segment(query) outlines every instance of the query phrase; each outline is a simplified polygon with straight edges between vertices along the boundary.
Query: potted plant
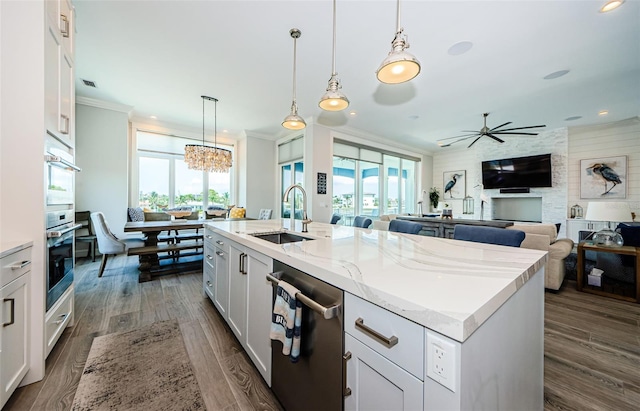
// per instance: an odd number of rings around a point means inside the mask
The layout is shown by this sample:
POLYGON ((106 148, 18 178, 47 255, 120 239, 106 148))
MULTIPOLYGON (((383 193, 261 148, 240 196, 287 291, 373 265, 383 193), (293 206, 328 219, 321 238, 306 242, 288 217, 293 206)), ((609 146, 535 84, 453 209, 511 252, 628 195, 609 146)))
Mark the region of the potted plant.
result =
POLYGON ((437 188, 438 187, 432 187, 429 192, 429 198, 430 206, 431 204, 433 210, 437 209, 438 201, 439 203, 440 194, 437 188))

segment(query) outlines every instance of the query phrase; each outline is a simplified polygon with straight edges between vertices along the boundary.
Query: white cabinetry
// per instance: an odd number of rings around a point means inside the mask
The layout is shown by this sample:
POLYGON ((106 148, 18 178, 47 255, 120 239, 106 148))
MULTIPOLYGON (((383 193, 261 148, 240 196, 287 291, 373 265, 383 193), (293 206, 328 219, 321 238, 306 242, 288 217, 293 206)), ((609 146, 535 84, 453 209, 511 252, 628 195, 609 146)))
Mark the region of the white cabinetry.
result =
MULTIPOLYGON (((580 219, 567 219, 567 237, 571 239, 575 244, 579 243, 579 231, 588 231, 590 232, 597 231, 607 228, 609 223, 605 222, 597 221, 592 221, 580 219)), ((618 224, 612 222, 611 227, 615 228, 618 224)))
POLYGON ((345 396, 345 410, 389 409, 398 410, 423 410, 424 346, 424 328, 412 322, 345 292, 344 308, 345 335, 346 390, 351 390, 351 394, 345 396))
POLYGON ((247 255, 244 251, 244 247, 232 242, 229 247, 229 297, 228 324, 238 340, 244 345, 246 332, 247 318, 247 273, 246 266, 247 255))
POLYGON ((62 295, 45 315, 45 336, 46 340, 45 353, 45 358, 47 357, 64 331, 65 328, 73 325, 74 291, 73 283, 62 295))
POLYGON ((29 368, 29 308, 31 256, 31 246, 30 246, 4 256, 0 261, 1 279, 0 288, 0 334, 0 409, 4 405, 26 374, 29 368))
POLYGON ((74 143, 75 111, 74 55, 74 11, 71 2, 67 0, 46 0, 46 6, 47 12, 45 42, 45 64, 47 68, 45 76, 45 126, 48 133, 53 135, 72 147, 74 143))
POLYGON ((272 272, 273 260, 207 229, 205 233, 205 255, 203 284, 204 290, 227 323, 269 386, 271 379, 271 344, 269 336, 271 320, 272 302, 272 288, 265 275, 272 272), (209 258, 210 251, 215 249, 213 259, 209 258))

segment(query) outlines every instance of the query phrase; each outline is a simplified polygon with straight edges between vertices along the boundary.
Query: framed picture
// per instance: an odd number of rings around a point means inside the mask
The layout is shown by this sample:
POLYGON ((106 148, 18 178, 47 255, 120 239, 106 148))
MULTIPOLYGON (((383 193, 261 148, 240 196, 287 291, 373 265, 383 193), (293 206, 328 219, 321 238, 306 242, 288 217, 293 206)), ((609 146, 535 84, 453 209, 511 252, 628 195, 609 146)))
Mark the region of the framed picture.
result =
POLYGON ((458 170, 456 171, 447 171, 443 173, 443 196, 442 200, 444 201, 448 199, 463 199, 466 194, 466 170, 458 170))
POLYGON ((609 198, 622 199, 626 198, 627 174, 627 156, 619 156, 615 157, 604 157, 580 160, 580 199, 586 199, 609 198))

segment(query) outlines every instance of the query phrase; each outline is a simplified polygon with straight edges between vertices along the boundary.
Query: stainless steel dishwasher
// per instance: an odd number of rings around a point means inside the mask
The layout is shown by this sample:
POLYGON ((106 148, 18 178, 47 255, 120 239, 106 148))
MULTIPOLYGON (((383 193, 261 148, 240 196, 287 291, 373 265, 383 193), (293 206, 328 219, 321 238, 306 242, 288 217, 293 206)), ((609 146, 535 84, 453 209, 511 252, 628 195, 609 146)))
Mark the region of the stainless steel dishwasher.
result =
MULTIPOLYGON (((307 410, 343 410, 343 291, 283 263, 274 260, 274 274, 267 277, 274 285, 281 279, 295 286, 303 294, 296 297, 302 302, 301 345, 299 362, 292 363, 288 356, 282 355, 282 342, 272 340, 272 390, 286 411, 307 410)), ((275 299, 275 285, 272 303, 275 299)))

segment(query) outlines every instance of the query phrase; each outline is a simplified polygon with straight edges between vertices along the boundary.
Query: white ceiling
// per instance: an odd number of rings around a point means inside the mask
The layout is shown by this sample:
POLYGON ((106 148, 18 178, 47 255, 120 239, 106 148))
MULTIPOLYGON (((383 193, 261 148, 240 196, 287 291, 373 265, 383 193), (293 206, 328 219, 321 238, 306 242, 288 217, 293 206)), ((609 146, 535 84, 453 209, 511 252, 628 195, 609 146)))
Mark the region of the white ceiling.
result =
MULTIPOLYGON (((395 0, 365 1, 338 0, 337 4, 337 72, 351 105, 344 112, 326 113, 317 106, 331 73, 332 1, 101 1, 75 0, 77 24, 76 57, 76 95, 134 106, 133 116, 144 118, 154 115, 162 122, 202 129, 202 94, 218 98, 218 132, 225 128, 234 136, 242 131, 277 138, 290 133, 279 125, 290 110, 292 95, 293 41, 288 33, 293 26, 303 31, 297 45, 297 100, 301 117, 329 126, 362 130, 398 144, 424 150, 447 150, 434 145, 438 139, 458 135, 461 130, 476 130, 482 126, 482 112, 490 112, 488 127, 511 121, 513 127, 544 124, 549 128, 606 123, 640 115, 640 0, 629 0, 612 13, 598 13, 605 0, 525 1, 409 1, 401 1, 401 22, 411 46, 409 50, 420 60, 423 69, 417 78, 404 84, 388 85, 377 82, 375 71, 388 52, 395 32, 395 0), (448 55, 448 48, 461 41, 472 41, 473 49, 459 56, 448 55), (560 70, 571 70, 566 76, 546 81, 542 77, 560 70), (86 87, 80 79, 94 80, 98 89, 86 87), (598 116, 599 110, 609 110, 609 116, 598 116), (570 116, 583 116, 579 120, 565 121, 570 116)), ((211 114, 207 115, 207 129, 213 129, 211 114)), ((507 145, 510 139, 533 138, 506 136, 507 145)))

